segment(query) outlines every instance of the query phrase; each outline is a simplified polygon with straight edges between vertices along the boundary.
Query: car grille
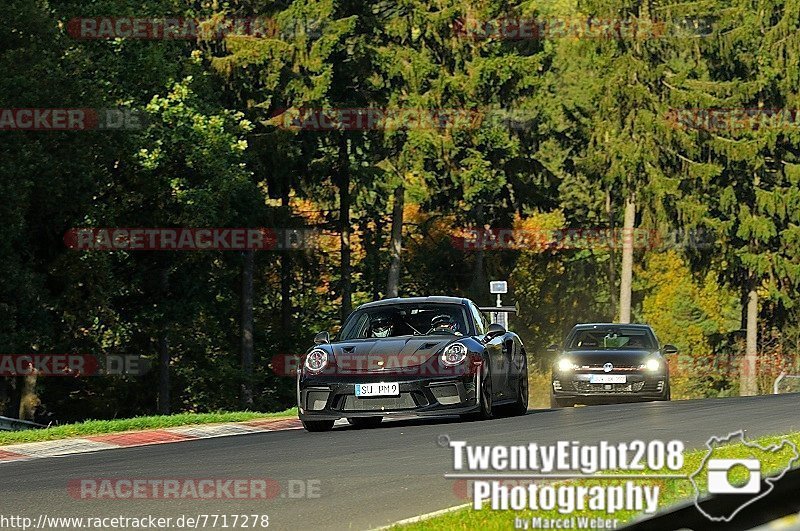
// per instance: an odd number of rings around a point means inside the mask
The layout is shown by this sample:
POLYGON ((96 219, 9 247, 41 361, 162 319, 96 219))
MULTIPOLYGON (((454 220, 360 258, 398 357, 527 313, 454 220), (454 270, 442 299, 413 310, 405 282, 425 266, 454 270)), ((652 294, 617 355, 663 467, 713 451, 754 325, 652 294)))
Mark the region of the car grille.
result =
POLYGON ((605 393, 614 392, 638 392, 642 390, 645 382, 641 381, 622 384, 595 384, 584 381, 572 381, 573 385, 576 391, 581 392, 590 392, 605 393))
POLYGON ((413 397, 412 393, 402 393, 397 397, 388 397, 360 398, 353 395, 346 395, 343 407, 343 411, 371 411, 394 410, 412 409, 418 407, 417 401, 413 397))
MULTIPOLYGON (((638 366, 626 366, 614 365, 614 372, 642 372, 642 369, 638 366)), ((604 369, 603 364, 597 365, 591 364, 593 365, 586 365, 579 367, 583 370, 605 372, 604 369)))
POLYGON ((643 391, 649 393, 661 393, 664 388, 664 380, 658 380, 654 381, 648 381, 644 387, 643 391))
POLYGON ((454 384, 449 384, 447 385, 443 385, 431 386, 431 391, 437 401, 443 405, 452 405, 460 402, 461 400, 458 387, 454 384))
POLYGON ((313 411, 319 411, 324 409, 327 403, 331 391, 323 390, 310 390, 307 394, 307 402, 306 409, 313 411))

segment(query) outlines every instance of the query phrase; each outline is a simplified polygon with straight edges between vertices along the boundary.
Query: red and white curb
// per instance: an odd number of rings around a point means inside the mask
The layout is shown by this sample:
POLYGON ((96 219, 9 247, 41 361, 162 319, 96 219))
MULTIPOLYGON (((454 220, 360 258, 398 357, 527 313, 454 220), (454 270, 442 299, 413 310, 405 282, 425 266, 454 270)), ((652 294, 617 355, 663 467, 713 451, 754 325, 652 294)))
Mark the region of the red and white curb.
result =
POLYGON ((56 457, 121 448, 154 445, 220 437, 289 430, 301 429, 303 424, 297 419, 266 419, 235 423, 185 426, 152 430, 118 433, 86 437, 0 446, 0 464, 41 458, 56 457))

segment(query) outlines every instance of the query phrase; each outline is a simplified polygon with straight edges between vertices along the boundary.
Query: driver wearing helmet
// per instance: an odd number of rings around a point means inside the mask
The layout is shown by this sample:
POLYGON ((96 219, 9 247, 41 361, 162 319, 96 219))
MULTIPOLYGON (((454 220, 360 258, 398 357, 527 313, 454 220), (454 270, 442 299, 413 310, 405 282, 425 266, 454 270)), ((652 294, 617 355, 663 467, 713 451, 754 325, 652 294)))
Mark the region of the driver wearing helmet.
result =
POLYGON ((370 337, 389 337, 392 331, 393 327, 391 319, 386 316, 378 316, 370 321, 370 337))
POLYGON ((457 335, 462 335, 458 330, 458 324, 450 315, 442 314, 434 317, 431 321, 431 327, 427 334, 433 334, 443 332, 451 333, 457 335))

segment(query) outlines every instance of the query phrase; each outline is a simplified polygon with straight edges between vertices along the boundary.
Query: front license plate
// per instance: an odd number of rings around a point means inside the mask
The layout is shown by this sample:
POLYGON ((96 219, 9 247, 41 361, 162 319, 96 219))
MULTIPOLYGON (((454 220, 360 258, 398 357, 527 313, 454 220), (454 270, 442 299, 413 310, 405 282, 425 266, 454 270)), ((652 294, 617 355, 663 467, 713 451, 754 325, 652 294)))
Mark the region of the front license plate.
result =
POLYGON ((355 396, 360 397, 389 396, 397 396, 400 394, 399 383, 396 382, 392 383, 382 383, 360 384, 355 384, 355 396))
POLYGON ((626 375, 590 375, 590 383, 607 384, 621 384, 626 383, 626 375))

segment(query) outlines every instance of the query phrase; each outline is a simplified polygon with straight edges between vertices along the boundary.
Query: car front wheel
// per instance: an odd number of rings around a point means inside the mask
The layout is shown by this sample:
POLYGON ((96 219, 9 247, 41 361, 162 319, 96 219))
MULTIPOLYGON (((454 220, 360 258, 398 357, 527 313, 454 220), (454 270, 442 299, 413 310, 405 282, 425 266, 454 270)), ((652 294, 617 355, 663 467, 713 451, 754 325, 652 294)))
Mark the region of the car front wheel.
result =
POLYGON ((529 396, 528 380, 527 357, 526 353, 522 350, 522 366, 520 370, 520 376, 517 385, 517 390, 514 403, 507 406, 503 406, 504 410, 503 413, 512 416, 526 415, 528 407, 528 394, 529 396))
POLYGON ((492 378, 491 371, 487 365, 485 372, 482 376, 479 398, 480 408, 478 412, 471 414, 462 415, 463 420, 484 420, 492 418, 493 412, 492 378))
POLYGON ((664 397, 659 399, 661 401, 671 401, 671 389, 669 385, 670 384, 667 384, 667 388, 664 397))
POLYGON ((480 419, 485 420, 491 418, 493 414, 493 400, 492 377, 491 370, 487 367, 486 373, 483 379, 481 387, 481 402, 480 419))
POLYGON ((551 409, 555 409, 569 407, 573 407, 575 404, 572 399, 564 398, 558 398, 552 395, 551 396, 551 409))

